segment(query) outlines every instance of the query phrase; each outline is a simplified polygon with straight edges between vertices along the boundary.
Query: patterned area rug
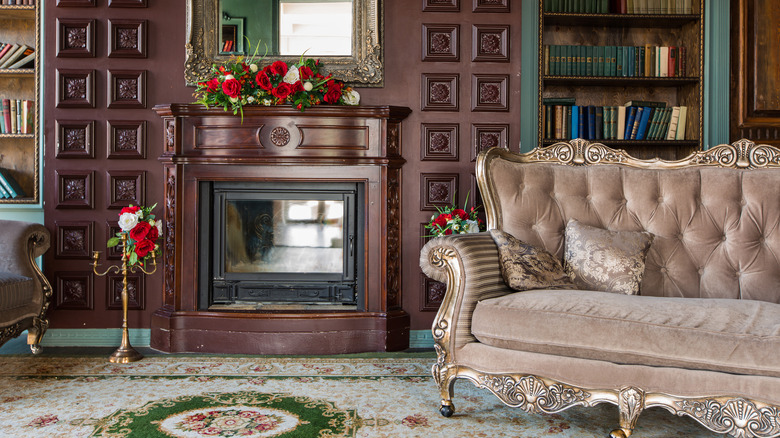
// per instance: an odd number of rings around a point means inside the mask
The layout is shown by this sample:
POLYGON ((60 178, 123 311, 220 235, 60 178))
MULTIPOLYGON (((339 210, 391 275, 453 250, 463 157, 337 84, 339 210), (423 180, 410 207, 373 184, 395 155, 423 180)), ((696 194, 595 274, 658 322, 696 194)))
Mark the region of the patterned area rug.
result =
MULTIPOLYGON (((292 437, 486 437, 603 437, 618 423, 617 407, 607 404, 591 408, 574 408, 555 415, 528 414, 505 406, 489 393, 463 381, 456 382, 455 415, 447 419, 438 414, 438 391, 430 375, 433 355, 368 358, 364 357, 229 357, 172 355, 148 357, 131 365, 111 364, 103 357, 64 357, 0 356, 0 437, 292 437)), ((651 409, 643 413, 632 437, 641 438, 681 437, 698 438, 717 436, 688 418, 678 418, 663 410, 651 409)))

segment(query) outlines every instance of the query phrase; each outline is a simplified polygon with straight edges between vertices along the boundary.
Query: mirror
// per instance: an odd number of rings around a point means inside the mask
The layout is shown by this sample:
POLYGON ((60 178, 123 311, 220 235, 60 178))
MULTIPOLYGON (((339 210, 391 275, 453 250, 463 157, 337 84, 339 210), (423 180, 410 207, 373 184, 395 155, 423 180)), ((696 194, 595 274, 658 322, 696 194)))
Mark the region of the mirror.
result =
POLYGON ((185 69, 185 79, 189 86, 206 79, 212 64, 223 62, 231 56, 252 55, 260 41, 259 56, 267 51, 267 56, 259 63, 263 66, 277 60, 296 62, 303 53, 307 57, 320 59, 327 72, 350 84, 360 86, 383 86, 383 65, 381 41, 382 23, 381 0, 187 0, 187 39, 185 69))

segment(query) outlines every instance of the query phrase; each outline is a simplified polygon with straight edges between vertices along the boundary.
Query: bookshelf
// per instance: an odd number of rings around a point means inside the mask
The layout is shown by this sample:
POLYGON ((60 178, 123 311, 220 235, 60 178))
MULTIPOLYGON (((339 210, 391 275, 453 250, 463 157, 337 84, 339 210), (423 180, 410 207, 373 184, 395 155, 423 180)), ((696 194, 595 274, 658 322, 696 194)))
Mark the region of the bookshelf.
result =
MULTIPOLYGON (((614 13, 620 0, 601 1, 602 7, 609 12, 583 12, 593 0, 538 0, 539 33, 538 137, 542 146, 565 140, 571 129, 562 134, 546 128, 550 112, 546 111, 545 104, 553 99, 573 98, 576 106, 619 107, 630 101, 664 102, 667 107, 685 106, 687 110, 684 137, 670 140, 659 129, 657 138, 651 140, 641 139, 609 138, 601 131, 602 138, 590 138, 610 146, 624 149, 636 157, 649 158, 679 159, 702 147, 703 123, 704 0, 689 0, 690 10, 679 9, 672 13, 664 9, 649 13, 614 13), (598 59, 598 50, 619 50, 623 47, 631 48, 631 59, 637 62, 632 67, 633 73, 608 73, 609 67, 598 68, 595 63, 585 70, 586 48, 593 51, 593 59, 598 59), (663 67, 668 75, 674 62, 675 76, 656 76, 661 70, 657 60, 650 68, 651 57, 640 56, 640 47, 667 52, 669 47, 685 47, 684 57, 676 58, 679 50, 675 49, 675 60, 663 67), (569 65, 560 64, 551 69, 551 51, 568 61, 569 65), (647 72, 643 61, 639 64, 639 58, 648 61, 647 72), (680 66, 684 61, 684 74, 680 74, 680 66), (583 67, 575 62, 582 57, 583 67), (658 67, 658 72, 650 71, 658 67)), ((655 0, 660 6, 674 3, 655 0)), ((653 4, 654 0, 643 0, 645 4, 653 4)), ((563 124, 567 123, 565 107, 563 124)), ((629 65, 627 60, 620 65, 629 65)))
MULTIPOLYGON (((0 5, 0 43, 24 44, 35 50, 34 68, 0 68, 0 99, 23 100, 37 102, 40 85, 40 72, 38 67, 40 63, 40 0, 36 0, 34 5, 0 5)), ((8 174, 15 180, 24 192, 24 196, 13 198, 1 198, 0 204, 38 204, 40 200, 40 170, 39 166, 40 148, 40 123, 38 115, 37 105, 33 104, 30 114, 32 128, 30 133, 0 133, 0 168, 6 169, 8 174)))

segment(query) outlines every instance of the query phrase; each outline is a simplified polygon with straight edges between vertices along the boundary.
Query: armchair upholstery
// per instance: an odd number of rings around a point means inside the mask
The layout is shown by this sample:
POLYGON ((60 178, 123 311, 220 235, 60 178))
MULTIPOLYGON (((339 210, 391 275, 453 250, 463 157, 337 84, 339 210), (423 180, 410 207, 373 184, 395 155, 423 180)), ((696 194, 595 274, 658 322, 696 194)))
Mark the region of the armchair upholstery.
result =
POLYGON ((52 294, 52 288, 36 263, 35 258, 45 253, 50 246, 50 233, 42 224, 4 220, 0 220, 0 345, 28 330, 28 343, 33 353, 40 352, 40 342, 49 325, 45 317, 52 294))

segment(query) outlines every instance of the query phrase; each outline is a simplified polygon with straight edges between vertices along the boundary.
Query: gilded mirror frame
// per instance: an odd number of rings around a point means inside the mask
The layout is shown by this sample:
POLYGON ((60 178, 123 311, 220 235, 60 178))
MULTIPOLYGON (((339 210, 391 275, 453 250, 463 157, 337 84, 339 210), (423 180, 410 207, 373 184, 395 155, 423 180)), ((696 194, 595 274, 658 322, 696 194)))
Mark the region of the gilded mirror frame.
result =
MULTIPOLYGON (((352 56, 318 56, 327 72, 351 85, 366 87, 383 87, 384 70, 383 65, 382 35, 383 29, 381 0, 353 0, 353 29, 352 56)), ((213 64, 222 62, 230 58, 225 55, 219 55, 218 44, 219 0, 187 0, 185 79, 187 85, 193 85, 206 79, 213 64)), ((275 60, 290 62, 298 61, 299 57, 269 55, 260 63, 265 66, 275 60)))

